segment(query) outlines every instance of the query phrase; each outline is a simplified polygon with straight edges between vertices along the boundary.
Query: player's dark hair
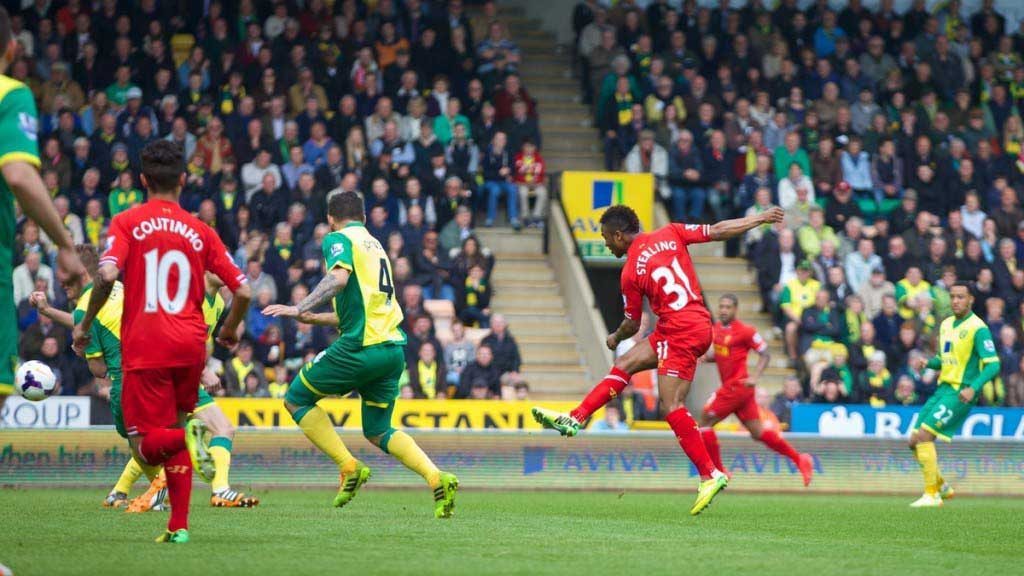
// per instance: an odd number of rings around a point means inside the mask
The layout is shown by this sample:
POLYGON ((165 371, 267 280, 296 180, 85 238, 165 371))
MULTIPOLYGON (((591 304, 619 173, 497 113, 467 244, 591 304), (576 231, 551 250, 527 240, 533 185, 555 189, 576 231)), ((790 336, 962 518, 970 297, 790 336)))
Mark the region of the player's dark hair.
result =
POLYGON ((637 234, 640 230, 640 223, 637 215, 633 209, 624 205, 616 205, 607 208, 600 218, 600 224, 607 227, 611 231, 620 231, 626 233, 637 234))
POLYGON ((724 293, 719 299, 727 300, 731 302, 733 306, 738 306, 739 302, 738 303, 738 298, 735 294, 729 293, 724 293))
POLYGON ((955 287, 961 287, 967 290, 968 294, 973 294, 972 287, 972 283, 964 280, 959 280, 950 285, 950 290, 955 287))
POLYGON ((99 254, 96 247, 90 244, 79 244, 75 246, 75 250, 87 273, 91 276, 95 277, 98 272, 98 266, 99 254))
POLYGON ((141 163, 142 173, 146 179, 147 186, 150 192, 161 193, 173 192, 179 187, 180 179, 185 169, 182 147, 167 140, 160 139, 153 142, 144 147, 141 153, 141 163))
POLYGON ((365 209, 362 197, 357 192, 351 191, 343 191, 333 195, 328 202, 328 214, 337 221, 351 220, 358 221, 363 221, 365 216, 365 209))
POLYGON ((12 31, 9 13, 3 6, 0 6, 0 51, 5 52, 9 43, 12 38, 12 31))

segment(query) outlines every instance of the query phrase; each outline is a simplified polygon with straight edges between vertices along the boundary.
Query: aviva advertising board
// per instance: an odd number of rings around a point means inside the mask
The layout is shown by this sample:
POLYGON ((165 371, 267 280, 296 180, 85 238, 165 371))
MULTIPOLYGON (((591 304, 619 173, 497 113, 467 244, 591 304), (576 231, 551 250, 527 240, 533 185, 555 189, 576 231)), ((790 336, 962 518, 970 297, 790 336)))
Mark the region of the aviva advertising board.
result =
POLYGON ((615 259, 606 247, 600 233, 600 217, 607 208, 613 205, 628 205, 637 212, 643 231, 653 229, 653 176, 649 174, 635 174, 615 172, 583 172, 567 171, 562 174, 561 191, 561 201, 582 258, 587 261, 615 259))

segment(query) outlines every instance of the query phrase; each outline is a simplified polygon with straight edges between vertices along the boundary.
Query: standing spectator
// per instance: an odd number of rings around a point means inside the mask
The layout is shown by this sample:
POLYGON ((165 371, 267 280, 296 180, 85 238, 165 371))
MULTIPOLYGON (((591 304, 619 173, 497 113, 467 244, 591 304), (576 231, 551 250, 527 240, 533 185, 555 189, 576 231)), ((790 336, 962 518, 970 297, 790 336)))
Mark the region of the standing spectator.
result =
POLYGON ((501 384, 500 379, 501 373, 494 363, 494 355, 491 347, 484 342, 476 349, 474 362, 464 368, 459 378, 459 383, 456 393, 456 398, 464 399, 469 398, 481 398, 479 390, 482 389, 483 398, 492 397, 500 397, 501 391, 501 384))
POLYGON ((225 365, 225 377, 227 394, 231 396, 243 396, 247 388, 246 381, 250 375, 254 375, 260 388, 266 388, 266 380, 264 367, 253 358, 253 346, 250 340, 242 340, 234 356, 225 365))
POLYGON ((792 419, 792 408, 796 405, 804 402, 802 390, 799 379, 793 376, 789 376, 785 380, 782 391, 776 394, 770 406, 770 409, 778 419, 783 430, 787 430, 791 427, 792 419))
POLYGON ((506 146, 506 133, 500 130, 495 133, 483 156, 482 163, 482 169, 484 181, 484 189, 487 195, 487 214, 485 222, 486 227, 493 226, 497 213, 497 205, 502 195, 506 197, 507 216, 511 225, 518 230, 520 226, 519 211, 518 189, 514 182, 514 176, 513 172, 514 164, 513 155, 506 146))
POLYGON ((490 327, 490 321, 491 311, 490 307, 491 287, 484 268, 478 264, 470 266, 467 276, 456 287, 456 312, 461 323, 486 329, 490 327))
POLYGON ((51 267, 42 262, 42 256, 40 252, 33 251, 26 255, 23 263, 14 268, 12 277, 14 302, 17 307, 30 296, 32 292, 36 290, 36 284, 37 280, 45 281, 47 297, 53 302, 54 296, 54 275, 51 267))

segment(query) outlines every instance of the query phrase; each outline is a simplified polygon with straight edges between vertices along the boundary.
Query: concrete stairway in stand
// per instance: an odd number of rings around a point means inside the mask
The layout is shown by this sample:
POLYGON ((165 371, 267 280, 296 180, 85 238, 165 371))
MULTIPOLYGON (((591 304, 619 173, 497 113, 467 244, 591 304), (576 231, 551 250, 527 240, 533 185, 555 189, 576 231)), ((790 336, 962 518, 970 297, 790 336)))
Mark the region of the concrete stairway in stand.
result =
POLYGON ((527 230, 517 233, 507 228, 477 229, 482 244, 492 250, 495 257, 495 265, 491 278, 493 290, 492 310, 505 316, 509 323, 510 330, 518 343, 523 361, 522 372, 531 387, 531 395, 536 398, 561 399, 573 397, 590 385, 589 377, 582 363, 573 326, 568 316, 563 298, 551 267, 542 251, 542 232, 535 230, 527 230))

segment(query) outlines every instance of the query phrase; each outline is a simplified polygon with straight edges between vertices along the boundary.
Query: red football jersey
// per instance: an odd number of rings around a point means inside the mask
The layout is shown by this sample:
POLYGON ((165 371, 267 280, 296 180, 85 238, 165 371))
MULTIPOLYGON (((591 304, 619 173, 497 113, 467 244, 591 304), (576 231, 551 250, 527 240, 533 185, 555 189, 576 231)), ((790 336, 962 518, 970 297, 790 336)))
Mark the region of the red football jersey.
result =
POLYGON ((125 293, 121 325, 123 368, 127 370, 187 365, 205 362, 206 327, 202 311, 205 288, 204 274, 208 270, 216 275, 234 292, 246 278, 232 260, 219 236, 208 226, 182 209, 178 204, 161 200, 151 200, 114 217, 109 229, 106 249, 99 264, 112 263, 121 270, 125 293))
POLYGON ((711 319, 705 306, 699 281, 686 245, 710 241, 710 227, 706 225, 684 224, 671 224, 649 233, 637 235, 630 247, 620 278, 624 304, 624 314, 628 319, 639 320, 642 312, 642 299, 646 296, 654 314, 658 316, 658 324, 666 324, 675 320, 693 318, 711 319))
POLYGON ((734 320, 728 325, 723 325, 720 321, 713 326, 713 347, 714 359, 720 375, 723 387, 745 387, 744 381, 749 375, 747 366, 748 354, 751 349, 760 353, 765 351, 768 345, 753 326, 744 324, 738 320, 734 320))

